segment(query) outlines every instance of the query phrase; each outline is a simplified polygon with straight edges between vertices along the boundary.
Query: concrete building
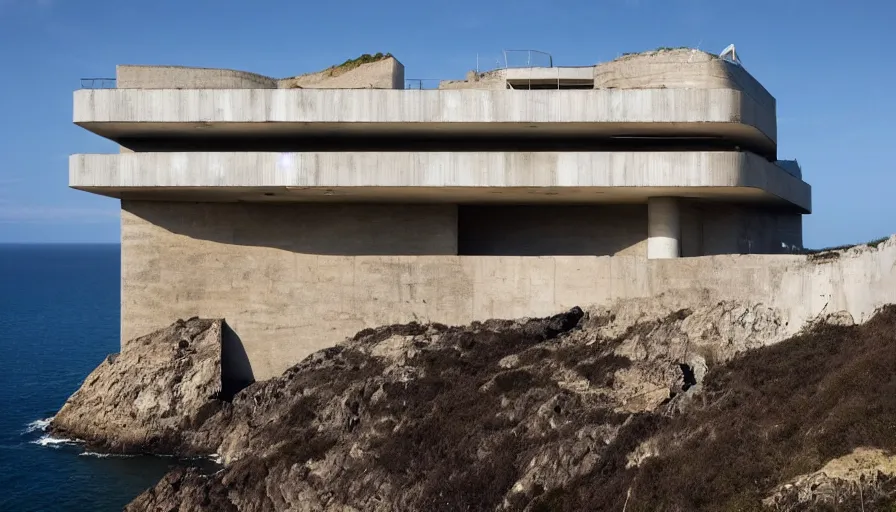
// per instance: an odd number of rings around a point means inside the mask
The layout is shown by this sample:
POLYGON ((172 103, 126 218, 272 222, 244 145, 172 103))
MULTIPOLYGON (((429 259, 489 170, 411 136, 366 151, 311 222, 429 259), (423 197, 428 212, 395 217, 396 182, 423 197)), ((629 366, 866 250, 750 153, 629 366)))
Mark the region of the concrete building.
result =
POLYGON ((811 192, 795 162, 778 161, 775 100, 741 65, 697 50, 670 50, 631 55, 597 66, 505 68, 440 83, 438 90, 405 89, 404 67, 389 55, 283 80, 232 70, 152 66, 118 66, 116 89, 80 89, 74 93, 74 123, 121 145, 121 154, 71 156, 70 186, 122 201, 122 337, 127 340, 182 316, 224 317, 242 342, 256 378, 273 376, 310 353, 364 327, 416 319, 458 323, 477 319, 548 314, 562 307, 652 293, 645 281, 660 260, 716 255, 788 253, 802 245, 802 216, 811 211, 811 192))

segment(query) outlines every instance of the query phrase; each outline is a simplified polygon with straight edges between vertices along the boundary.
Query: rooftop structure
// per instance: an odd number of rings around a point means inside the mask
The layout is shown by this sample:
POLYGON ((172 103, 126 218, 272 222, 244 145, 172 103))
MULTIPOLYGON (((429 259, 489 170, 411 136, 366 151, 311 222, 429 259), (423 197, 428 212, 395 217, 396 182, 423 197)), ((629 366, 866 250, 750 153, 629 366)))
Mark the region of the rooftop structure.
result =
POLYGON ((480 317, 537 315, 565 304, 556 271, 589 266, 595 257, 624 257, 628 268, 649 268, 650 260, 725 254, 789 252, 802 245, 802 215, 811 211, 811 193, 795 161, 778 161, 775 100, 737 61, 733 50, 721 57, 681 48, 627 55, 611 62, 585 67, 510 67, 468 74, 465 80, 440 81, 436 90, 405 79, 404 67, 391 55, 366 56, 320 72, 280 80, 240 71, 162 66, 118 66, 115 88, 81 89, 74 94, 74 123, 121 145, 121 155, 72 155, 70 162, 70 186, 122 200, 122 333, 124 340, 170 321, 170 316, 223 316, 245 342, 255 372, 269 377, 322 344, 300 333, 323 322, 341 335, 375 324, 416 318, 463 323, 480 317), (508 278, 518 282, 503 298, 494 297, 508 278), (484 302, 473 291, 485 282, 491 287, 484 302), (538 290, 542 285, 555 288, 549 299, 538 290), (514 306, 494 308, 503 299, 514 306))

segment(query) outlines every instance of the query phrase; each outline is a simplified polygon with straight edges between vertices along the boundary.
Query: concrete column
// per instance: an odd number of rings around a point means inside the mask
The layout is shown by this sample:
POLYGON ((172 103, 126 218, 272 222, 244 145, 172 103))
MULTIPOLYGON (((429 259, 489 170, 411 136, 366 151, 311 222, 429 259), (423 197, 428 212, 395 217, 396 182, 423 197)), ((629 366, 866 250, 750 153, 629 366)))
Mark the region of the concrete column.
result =
POLYGON ((680 254, 680 213, 678 199, 671 197, 649 197, 648 202, 648 232, 647 255, 648 259, 661 259, 678 258, 680 254))

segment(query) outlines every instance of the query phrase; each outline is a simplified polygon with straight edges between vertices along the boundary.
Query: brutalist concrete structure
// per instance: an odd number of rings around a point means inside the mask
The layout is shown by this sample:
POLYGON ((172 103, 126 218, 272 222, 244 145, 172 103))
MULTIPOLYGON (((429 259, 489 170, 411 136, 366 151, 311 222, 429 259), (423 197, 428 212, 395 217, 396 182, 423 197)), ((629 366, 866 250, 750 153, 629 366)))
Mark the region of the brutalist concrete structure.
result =
POLYGON ((74 93, 74 123, 121 145, 121 154, 71 156, 70 186, 122 201, 122 336, 125 340, 170 322, 173 317, 225 317, 244 346, 257 379, 274 375, 313 351, 367 326, 418 319, 455 323, 477 319, 548 314, 563 307, 655 293, 657 272, 671 272, 670 289, 695 276, 677 274, 673 262, 711 255, 789 253, 802 245, 801 216, 811 211, 811 193, 795 162, 777 161, 775 99, 739 65, 693 49, 634 54, 598 66, 506 68, 443 82, 434 90, 405 90, 404 67, 390 56, 283 80, 238 71, 156 66, 118 66, 116 89, 83 89, 74 93))

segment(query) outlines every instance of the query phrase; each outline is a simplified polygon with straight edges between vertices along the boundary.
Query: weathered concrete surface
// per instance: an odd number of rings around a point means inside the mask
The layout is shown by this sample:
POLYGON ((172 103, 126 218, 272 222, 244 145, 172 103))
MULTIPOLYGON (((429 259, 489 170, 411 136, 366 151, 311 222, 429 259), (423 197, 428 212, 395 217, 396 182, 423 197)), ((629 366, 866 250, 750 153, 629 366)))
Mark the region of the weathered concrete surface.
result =
POLYGON ((286 89, 295 88, 357 89, 404 89, 404 80, 405 74, 404 67, 395 57, 389 57, 379 61, 367 63, 344 71, 339 66, 321 71, 284 79, 277 81, 277 87, 286 89))
MULTIPOLYGON (((854 249, 830 260, 815 260, 802 256, 722 256, 645 261, 642 256, 544 256, 540 257, 496 256, 407 255, 409 248, 451 249, 458 232, 433 233, 426 226, 430 222, 411 207, 384 224, 344 207, 345 216, 326 209, 326 215, 298 215, 289 208, 261 205, 194 204, 124 201, 122 213, 122 335, 125 340, 160 327, 170 318, 223 317, 242 340, 257 379, 274 376, 315 350, 326 347, 365 327, 418 320, 461 325, 472 320, 542 316, 577 305, 607 304, 619 299, 677 293, 684 308, 695 295, 760 303, 779 309, 791 333, 820 313, 844 310, 860 321, 882 304, 896 301, 896 237, 875 249, 854 249)), ((437 217, 439 226, 450 224, 451 214, 437 217)))
POLYGON ((282 200, 307 201, 385 200, 461 202, 529 201, 622 203, 643 202, 650 196, 674 196, 789 204, 806 213, 811 211, 811 187, 760 156, 745 152, 359 152, 259 153, 170 152, 166 153, 132 153, 124 155, 74 155, 70 158, 69 183, 71 187, 117 197, 137 193, 142 198, 170 199, 173 190, 184 186, 195 199, 207 192, 206 200, 263 200, 264 193, 276 193, 282 200))
POLYGON ((54 435, 86 441, 91 449, 114 453, 153 453, 186 455, 212 452, 217 445, 196 444, 190 435, 221 407, 220 397, 224 384, 222 377, 222 320, 202 320, 193 318, 187 321, 180 320, 171 326, 130 341, 119 354, 112 354, 86 378, 82 386, 64 405, 52 420, 49 429, 54 435))
POLYGON ((646 89, 669 88, 704 89, 728 89, 741 91, 747 94, 758 104, 766 108, 771 115, 775 116, 775 99, 763 86, 742 67, 722 59, 715 55, 697 49, 676 49, 670 50, 651 51, 626 55, 609 62, 599 64, 594 67, 594 88, 599 89, 646 89))
POLYGON ((103 90, 79 90, 74 93, 74 123, 107 138, 158 136, 197 136, 196 126, 203 128, 202 136, 226 135, 355 134, 423 133, 432 132, 463 134, 467 136, 533 133, 532 125, 541 137, 553 132, 568 135, 613 135, 726 136, 770 157, 775 156, 775 114, 740 91, 725 89, 679 89, 522 91, 504 90, 357 90, 335 89, 163 90, 111 89, 103 90))
POLYGON ((369 88, 388 89, 404 89, 404 66, 392 56, 379 61, 360 65, 344 71, 337 67, 317 72, 279 80, 251 72, 226 69, 177 66, 133 65, 119 65, 116 69, 116 88, 121 89, 253 89, 306 88, 355 89, 369 88))
POLYGON ((176 66, 129 65, 118 65, 116 69, 116 88, 121 89, 277 89, 277 80, 259 74, 235 70, 176 66))
POLYGON ((743 123, 760 129, 768 135, 775 134, 751 123, 757 107, 737 91, 722 89, 659 89, 576 91, 520 91, 380 90, 319 89, 315 90, 170 90, 98 89, 74 91, 74 123, 176 123, 355 122, 476 123, 525 122, 588 123, 636 122, 653 123, 743 123))

